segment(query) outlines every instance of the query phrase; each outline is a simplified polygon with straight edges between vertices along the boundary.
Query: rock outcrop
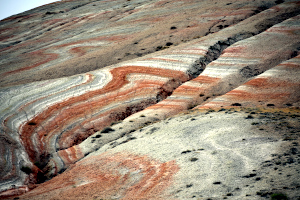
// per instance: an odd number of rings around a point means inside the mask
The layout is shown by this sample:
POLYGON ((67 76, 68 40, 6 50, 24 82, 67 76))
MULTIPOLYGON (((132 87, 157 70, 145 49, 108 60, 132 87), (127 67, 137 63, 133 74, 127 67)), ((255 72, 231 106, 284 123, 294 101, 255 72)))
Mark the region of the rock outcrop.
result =
POLYGON ((186 1, 142 0, 120 1, 74 0, 55 2, 0 21, 0 56, 1 60, 0 93, 0 198, 41 199, 166 199, 219 198, 234 196, 238 199, 253 199, 268 196, 285 188, 291 198, 297 198, 300 185, 296 183, 300 176, 296 168, 299 137, 300 62, 300 3, 296 1, 186 1), (287 180, 275 173, 278 168, 287 176, 293 172, 295 177, 287 180), (275 166, 277 162, 286 163, 270 170, 265 167, 265 162, 275 166), (290 155, 288 162, 282 161, 284 154, 290 155), (290 165, 290 171, 285 170, 284 165, 290 165), (279 187, 283 179, 286 183, 279 187))
POLYGON ((253 79, 223 95, 214 99, 210 102, 206 104, 198 107, 200 108, 211 107, 211 108, 224 107, 228 107, 232 106, 236 104, 240 104, 240 106, 253 107, 284 107, 295 106, 299 107, 299 101, 300 97, 299 88, 299 78, 300 56, 298 56, 283 62, 275 67, 259 75, 253 79))

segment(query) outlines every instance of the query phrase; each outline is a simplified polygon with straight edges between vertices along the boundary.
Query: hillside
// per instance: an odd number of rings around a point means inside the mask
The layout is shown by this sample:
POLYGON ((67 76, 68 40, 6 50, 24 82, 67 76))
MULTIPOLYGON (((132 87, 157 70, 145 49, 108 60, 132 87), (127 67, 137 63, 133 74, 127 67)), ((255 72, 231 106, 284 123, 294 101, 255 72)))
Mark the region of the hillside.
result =
POLYGON ((0 132, 0 199, 204 199, 267 199, 279 195, 286 196, 290 199, 300 199, 300 158, 299 149, 300 115, 299 110, 300 88, 300 1, 273 0, 223 0, 173 0, 67 0, 45 5, 0 21, 0 132))

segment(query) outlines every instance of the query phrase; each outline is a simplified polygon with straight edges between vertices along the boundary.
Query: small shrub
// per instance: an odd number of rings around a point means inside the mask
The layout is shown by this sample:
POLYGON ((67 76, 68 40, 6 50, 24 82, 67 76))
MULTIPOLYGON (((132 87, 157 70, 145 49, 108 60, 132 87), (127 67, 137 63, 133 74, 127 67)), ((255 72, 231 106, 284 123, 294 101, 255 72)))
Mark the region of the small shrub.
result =
POLYGON ((253 116, 252 115, 248 115, 245 119, 253 119, 253 116))
POLYGON ((110 126, 111 126, 121 123, 123 121, 114 121, 116 122, 112 122, 110 126))
POLYGON ((187 150, 180 153, 183 154, 190 153, 192 151, 189 150, 187 150))
POLYGON ((209 99, 211 97, 209 96, 205 98, 205 101, 209 99))
POLYGON ((285 194, 279 193, 275 193, 271 195, 271 200, 288 200, 288 198, 285 194))
POLYGON ((156 51, 162 50, 163 47, 161 46, 157 46, 156 49, 156 51))
POLYGON ((115 131, 115 130, 109 127, 104 128, 101 132, 102 133, 109 133, 115 131))

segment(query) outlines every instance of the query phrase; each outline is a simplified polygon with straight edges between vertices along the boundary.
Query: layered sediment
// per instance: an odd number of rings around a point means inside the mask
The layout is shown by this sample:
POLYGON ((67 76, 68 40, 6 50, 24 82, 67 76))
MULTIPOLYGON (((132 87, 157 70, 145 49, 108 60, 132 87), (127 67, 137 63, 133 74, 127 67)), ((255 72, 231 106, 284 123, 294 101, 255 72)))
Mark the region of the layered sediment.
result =
MULTIPOLYGON (((222 150, 218 159, 227 160, 226 153, 241 151, 237 145, 230 149, 226 143, 215 146, 214 138, 225 134, 224 140, 233 140, 228 136, 231 132, 238 137, 249 137, 249 142, 259 138, 258 143, 246 143, 251 146, 240 154, 240 158, 231 158, 233 169, 241 168, 240 176, 259 165, 258 158, 261 151, 272 148, 260 157, 263 163, 283 145, 281 132, 271 140, 261 139, 263 133, 254 132, 251 136, 238 133, 241 126, 222 130, 222 119, 231 124, 241 120, 248 131, 252 131, 252 123, 241 114, 235 115, 231 121, 220 113, 215 115, 220 124, 210 130, 208 126, 202 130, 206 133, 198 136, 192 127, 200 127, 202 122, 214 123, 201 115, 208 109, 229 109, 238 107, 291 109, 292 113, 299 113, 300 82, 299 78, 300 20, 300 5, 298 1, 237 1, 141 1, 62 1, 37 8, 1 21, 0 50, 1 54, 0 103, 1 138, 0 143, 0 198, 18 197, 22 199, 81 198, 106 198, 129 199, 136 198, 159 199, 185 198, 183 193, 177 194, 175 190, 182 190, 179 182, 188 180, 184 174, 189 169, 197 176, 196 168, 190 169, 183 161, 179 151, 200 152, 197 141, 208 139, 204 146, 213 151, 222 150), (189 139, 184 128, 170 125, 169 129, 174 131, 174 135, 167 133, 170 117, 192 109, 200 112, 197 122, 183 123, 192 133, 189 139), (197 150, 183 150, 191 140, 197 140, 190 145, 197 150), (253 147, 259 147, 252 157, 248 153, 253 147), (147 136, 159 129, 164 129, 156 136, 147 136), (159 126, 152 125, 163 119, 159 126), (268 142, 275 142, 274 149, 268 142), (183 146, 176 150, 175 145, 183 146), (182 138, 182 144, 176 138, 182 138), (173 141, 172 146, 167 140, 173 141), (236 163, 250 163, 242 165, 236 163)), ((289 126, 298 131, 299 122, 287 113, 289 126)), ((221 173, 214 168, 214 178, 220 177, 221 173)), ((204 196, 210 196, 196 181, 204 196)), ((235 175, 225 181, 228 185, 232 178, 240 179, 235 175)), ((221 190, 213 190, 212 194, 217 195, 221 190)), ((208 185, 213 179, 204 178, 208 185)), ((179 123, 181 119, 177 119, 172 122, 179 123)), ((218 162, 212 157, 212 164, 218 162)), ((247 195, 245 190, 239 195, 247 195)), ((219 170, 230 170, 226 167, 219 170)))

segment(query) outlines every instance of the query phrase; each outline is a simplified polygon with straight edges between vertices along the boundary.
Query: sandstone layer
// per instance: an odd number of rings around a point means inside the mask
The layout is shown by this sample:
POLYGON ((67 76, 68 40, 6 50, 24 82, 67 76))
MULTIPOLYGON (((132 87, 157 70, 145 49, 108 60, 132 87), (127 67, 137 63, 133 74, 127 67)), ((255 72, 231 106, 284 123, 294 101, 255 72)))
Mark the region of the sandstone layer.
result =
POLYGON ((5 19, 0 22, 0 122, 0 199, 112 199, 205 199, 209 198, 258 199, 269 197, 275 193, 285 193, 292 199, 299 198, 300 177, 298 144, 300 127, 299 116, 300 82, 300 1, 280 1, 276 0, 258 1, 180 1, 150 0, 112 1, 73 0, 56 2, 5 19))

